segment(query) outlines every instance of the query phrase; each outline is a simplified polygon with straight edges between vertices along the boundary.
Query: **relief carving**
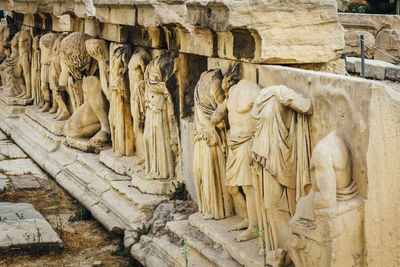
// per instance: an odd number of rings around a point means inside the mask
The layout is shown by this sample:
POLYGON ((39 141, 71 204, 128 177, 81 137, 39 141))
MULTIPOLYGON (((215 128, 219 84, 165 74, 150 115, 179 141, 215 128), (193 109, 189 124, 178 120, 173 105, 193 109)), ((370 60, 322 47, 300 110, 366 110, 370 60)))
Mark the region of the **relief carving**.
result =
POLYGON ((3 62, 0 66, 0 70, 3 84, 1 88, 5 96, 13 97, 18 95, 25 91, 25 85, 22 77, 23 71, 19 61, 19 47, 18 43, 20 32, 19 32, 14 35, 11 41, 10 46, 11 44, 11 53, 3 62))
POLYGON ((25 84, 25 91, 24 91, 19 95, 17 97, 25 98, 28 99, 32 97, 31 74, 31 58, 32 38, 30 32, 27 30, 23 30, 25 31, 21 31, 18 39, 19 57, 19 63, 22 69, 23 76, 25 84))
POLYGON ((174 106, 171 95, 167 87, 166 82, 175 73, 175 65, 174 60, 177 56, 177 53, 171 52, 166 52, 149 63, 145 72, 145 82, 146 94, 145 98, 146 110, 144 132, 145 163, 146 179, 166 179, 175 177, 175 160, 179 152, 179 136, 177 124, 174 112, 174 106))
POLYGON ((269 260, 273 262, 287 263, 289 257, 285 257, 286 243, 290 235, 289 222, 296 209, 296 200, 307 193, 310 183, 309 171, 310 145, 309 124, 307 115, 312 114, 312 106, 311 101, 300 94, 285 86, 273 86, 262 89, 253 106, 252 113, 255 124, 255 134, 251 150, 256 178, 255 182, 258 223, 259 227, 265 236, 266 248, 269 260))
POLYGON ((31 80, 32 92, 34 100, 34 104, 40 108, 42 108, 44 104, 43 96, 41 91, 41 87, 40 74, 41 67, 40 58, 41 60, 40 45, 39 43, 41 35, 37 35, 33 38, 32 45, 32 51, 31 72, 31 80))
POLYGON ((110 65, 110 83, 109 90, 107 93, 107 98, 110 103, 109 120, 111 131, 111 137, 114 154, 118 156, 134 156, 134 149, 135 137, 133 131, 133 126, 130 105, 130 93, 128 81, 128 65, 131 54, 131 47, 128 45, 122 45, 111 43, 111 49, 112 53, 110 65))
POLYGON ((144 76, 147 66, 151 62, 151 57, 147 50, 143 48, 137 48, 134 53, 129 62, 128 67, 129 80, 130 96, 130 101, 131 111, 133 122, 133 130, 135 139, 135 143, 136 155, 140 158, 140 162, 143 162, 145 157, 144 142, 144 126, 146 109, 145 100, 145 83, 144 76))
POLYGON ((40 111, 43 112, 55 113, 57 107, 53 97, 53 100, 49 85, 50 64, 52 59, 52 50, 54 42, 58 36, 53 33, 47 33, 41 37, 39 42, 40 46, 41 56, 41 78, 40 76, 41 84, 41 90, 43 97, 44 101, 44 105, 40 111))
POLYGON ((298 201, 296 212, 290 223, 292 235, 288 241, 288 253, 296 266, 361 266, 362 249, 361 244, 362 235, 361 231, 362 227, 361 199, 357 195, 357 185, 351 177, 351 160, 349 151, 342 139, 332 132, 318 143, 313 152, 311 160, 311 174, 312 188, 307 196, 303 197, 298 201))
POLYGON ((52 93, 53 99, 53 106, 56 110, 56 114, 52 118, 60 121, 68 119, 70 117, 70 113, 65 99, 67 99, 67 92, 65 86, 61 86, 59 83, 59 77, 61 72, 60 55, 60 48, 62 40, 67 36, 67 33, 63 33, 57 37, 53 44, 52 51, 52 56, 50 64, 49 83, 50 89, 52 93))
MULTIPOLYGON (((106 41, 99 39, 90 39, 86 36, 81 35, 75 36, 66 42, 64 42, 69 36, 62 40, 61 49, 71 41, 75 43, 77 38, 80 38, 79 44, 83 45, 83 47, 76 48, 77 51, 70 52, 79 57, 75 60, 81 62, 80 68, 83 68, 87 74, 91 74, 95 72, 97 65, 90 61, 93 60, 98 62, 100 78, 93 76, 89 76, 85 77, 82 73, 78 74, 78 69, 71 70, 72 64, 67 69, 65 58, 61 60, 61 66, 62 72, 60 76, 60 84, 64 84, 68 78, 68 87, 71 85, 78 85, 82 84, 82 92, 84 100, 83 105, 80 105, 67 122, 65 126, 65 131, 68 143, 71 145, 84 150, 90 147, 95 148, 101 146, 109 140, 110 134, 110 129, 108 119, 108 111, 109 107, 105 96, 108 91, 108 71, 109 53, 106 41), (73 139, 81 139, 85 139, 83 147, 77 143, 73 142, 73 139), (66 73, 70 73, 71 77, 65 77, 66 73), (91 58, 91 60, 87 59, 86 57, 91 58)), ((80 101, 79 90, 69 93, 74 95, 76 104, 80 101)))

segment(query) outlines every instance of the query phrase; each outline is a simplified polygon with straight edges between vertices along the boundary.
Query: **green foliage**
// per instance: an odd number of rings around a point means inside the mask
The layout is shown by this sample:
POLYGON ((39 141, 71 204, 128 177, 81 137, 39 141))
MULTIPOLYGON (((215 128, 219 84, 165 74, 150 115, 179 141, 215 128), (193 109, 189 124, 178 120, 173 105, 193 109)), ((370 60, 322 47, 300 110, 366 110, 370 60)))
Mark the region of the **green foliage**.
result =
POLYGON ((24 217, 23 213, 20 213, 16 212, 15 214, 18 218, 20 220, 24 219, 24 217))
POLYGON ((184 258, 185 262, 185 267, 188 267, 189 265, 189 263, 188 258, 190 254, 190 250, 188 245, 185 241, 184 244, 184 246, 182 248, 182 257, 184 258))
POLYGON ((396 4, 394 3, 390 3, 389 0, 367 0, 367 4, 365 4, 358 2, 353 2, 346 5, 346 11, 344 12, 353 13, 359 13, 380 14, 395 14, 395 10, 396 4))
POLYGON ((92 214, 82 205, 80 205, 80 207, 75 213, 75 214, 70 216, 68 220, 68 222, 74 222, 79 221, 92 220, 93 218, 92 214))
POLYGON ((187 200, 188 198, 188 192, 184 183, 178 182, 178 183, 176 186, 174 183, 175 190, 176 191, 172 193, 171 200, 187 200))
POLYGON ((266 245, 266 244, 264 232, 263 230, 259 230, 257 226, 255 224, 254 226, 254 230, 255 234, 259 237, 262 243, 263 249, 263 255, 264 263, 264 267, 267 267, 266 256, 267 258, 266 245))
POLYGON ((151 226, 150 224, 147 228, 145 224, 142 224, 142 226, 138 228, 133 230, 136 235, 134 238, 134 244, 138 243, 140 240, 142 235, 146 235, 150 232, 151 226))

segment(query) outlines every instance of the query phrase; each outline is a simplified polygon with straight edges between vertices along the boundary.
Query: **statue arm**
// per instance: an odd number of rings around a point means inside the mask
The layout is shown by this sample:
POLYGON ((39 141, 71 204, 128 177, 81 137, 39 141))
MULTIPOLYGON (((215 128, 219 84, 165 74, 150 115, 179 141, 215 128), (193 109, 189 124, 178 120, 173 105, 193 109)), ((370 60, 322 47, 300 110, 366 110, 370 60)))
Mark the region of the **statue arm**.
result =
POLYGON ((275 94, 275 95, 280 103, 291 108, 297 112, 302 113, 307 115, 311 115, 312 113, 312 103, 310 99, 306 98, 301 94, 298 93, 293 90, 286 87, 280 87, 275 94))

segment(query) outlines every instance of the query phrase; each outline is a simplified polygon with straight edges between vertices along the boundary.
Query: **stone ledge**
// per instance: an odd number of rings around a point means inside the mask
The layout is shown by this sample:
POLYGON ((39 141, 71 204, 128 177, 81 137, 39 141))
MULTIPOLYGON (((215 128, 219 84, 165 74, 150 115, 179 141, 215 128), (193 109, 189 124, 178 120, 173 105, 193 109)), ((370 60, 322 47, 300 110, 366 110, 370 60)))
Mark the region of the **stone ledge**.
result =
POLYGON ((221 245, 226 250, 227 250, 234 259, 241 264, 247 267, 263 267, 263 256, 258 255, 259 249, 259 241, 257 238, 243 242, 238 242, 234 241, 234 237, 240 232, 238 231, 229 232, 230 227, 240 222, 241 219, 237 216, 230 217, 222 220, 206 220, 202 218, 201 214, 198 212, 189 217, 189 224, 198 229, 215 242, 221 245))
POLYGON ((66 122, 67 121, 59 121, 52 118, 55 114, 43 113, 39 112, 39 109, 35 106, 30 106, 25 108, 25 114, 33 120, 37 122, 42 126, 52 133, 60 136, 64 135, 64 126, 66 122))

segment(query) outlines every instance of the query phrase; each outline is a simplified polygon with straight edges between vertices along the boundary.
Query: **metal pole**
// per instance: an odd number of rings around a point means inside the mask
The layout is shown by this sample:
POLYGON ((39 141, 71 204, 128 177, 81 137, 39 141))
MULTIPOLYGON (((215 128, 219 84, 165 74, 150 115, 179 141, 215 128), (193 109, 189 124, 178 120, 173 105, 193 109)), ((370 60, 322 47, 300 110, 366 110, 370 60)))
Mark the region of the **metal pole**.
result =
POLYGON ((364 42, 364 35, 360 35, 361 54, 361 66, 362 70, 361 73, 362 78, 365 78, 365 59, 364 42))
POLYGON ((396 3, 396 14, 399 15, 400 15, 400 0, 397 0, 396 3))

